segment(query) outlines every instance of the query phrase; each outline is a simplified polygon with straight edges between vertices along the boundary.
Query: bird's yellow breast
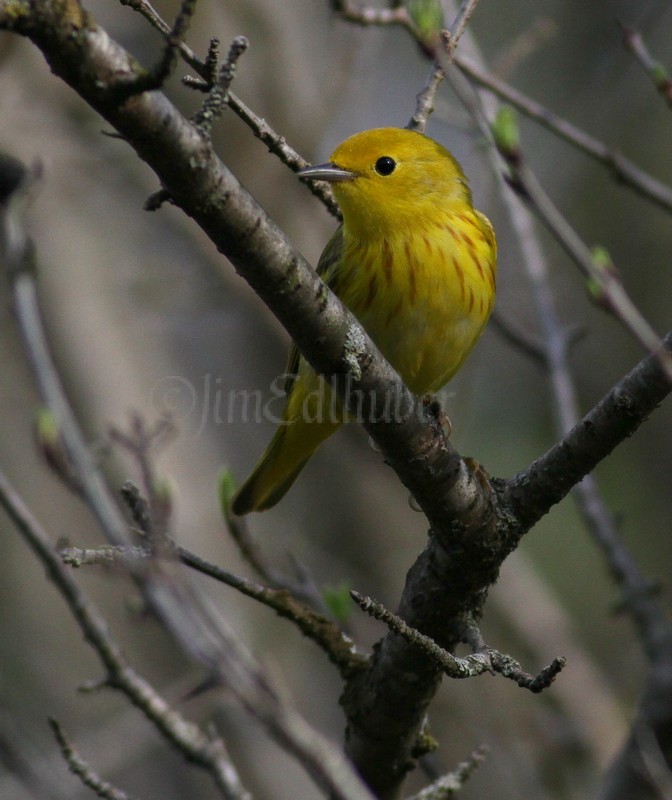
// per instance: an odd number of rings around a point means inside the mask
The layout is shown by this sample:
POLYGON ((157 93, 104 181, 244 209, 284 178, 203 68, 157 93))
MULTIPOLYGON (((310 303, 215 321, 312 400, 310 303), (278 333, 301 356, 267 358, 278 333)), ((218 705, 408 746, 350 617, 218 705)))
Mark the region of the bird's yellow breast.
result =
POLYGON ((400 374, 411 390, 418 394, 436 391, 457 371, 480 335, 493 307, 496 275, 496 244, 490 223, 480 213, 470 210, 443 211, 429 224, 419 221, 415 227, 398 235, 387 231, 384 236, 368 235, 364 239, 350 235, 345 226, 342 256, 335 291, 360 320, 387 359, 400 374))

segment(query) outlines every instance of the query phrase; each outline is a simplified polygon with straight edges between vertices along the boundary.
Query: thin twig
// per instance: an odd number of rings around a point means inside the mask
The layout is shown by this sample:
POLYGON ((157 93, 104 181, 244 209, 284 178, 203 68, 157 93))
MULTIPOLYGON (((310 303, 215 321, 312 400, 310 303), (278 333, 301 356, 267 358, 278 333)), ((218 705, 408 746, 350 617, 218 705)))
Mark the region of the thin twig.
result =
POLYGON ((243 559, 249 564, 259 577, 271 587, 288 591, 298 600, 302 601, 319 613, 327 614, 327 607, 320 591, 306 570, 295 564, 297 578, 293 578, 277 569, 269 560, 263 550, 257 543, 251 533, 246 518, 233 514, 231 508, 231 500, 236 488, 234 479, 229 469, 224 469, 220 475, 220 504, 228 533, 236 544, 243 559))
POLYGON ((405 4, 400 4, 395 8, 379 9, 358 6, 347 0, 331 0, 332 9, 347 21, 366 26, 383 26, 398 25, 406 28, 425 53, 433 59, 433 64, 422 90, 417 94, 415 110, 406 128, 424 133, 428 119, 434 109, 434 100, 437 90, 445 76, 445 70, 453 60, 457 46, 477 5, 479 0, 463 0, 452 24, 448 30, 424 30, 418 25, 405 4))
POLYGON ((441 83, 445 77, 445 70, 439 61, 435 61, 426 80, 425 84, 416 97, 416 105, 415 110, 406 127, 409 129, 424 133, 428 119, 434 109, 434 99, 441 83))
POLYGON ((488 747, 484 745, 475 750, 463 761, 459 763, 455 769, 439 778, 430 785, 408 799, 409 800, 450 800, 460 791, 476 769, 485 761, 488 751, 488 747))
MULTIPOLYGON (((215 682, 228 686, 247 712, 260 721, 274 738, 295 758, 318 785, 337 800, 371 800, 370 792, 340 751, 316 731, 290 706, 283 702, 269 678, 225 622, 187 580, 176 561, 163 552, 163 558, 130 561, 127 566, 148 604, 188 656, 208 668, 215 682)), ((65 445, 82 488, 82 494, 109 541, 113 544, 127 546, 130 537, 127 524, 85 442, 81 431, 63 390, 60 378, 51 357, 37 298, 37 289, 31 261, 27 262, 25 253, 33 253, 32 244, 25 230, 22 215, 9 215, 0 207, 0 250, 8 251, 6 258, 12 279, 17 318, 38 383, 46 403, 58 421, 65 445), (6 236, 9 219, 19 234, 6 236), (17 240, 18 246, 5 247, 7 239, 11 245, 17 240)))
MULTIPOLYGON (((367 658, 355 652, 352 640, 344 634, 336 623, 297 600, 288 590, 269 587, 229 571, 204 559, 183 546, 171 542, 177 556, 183 564, 215 580, 236 590, 273 610, 281 617, 289 620, 309 639, 319 646, 345 677, 366 665, 367 658)), ((95 548, 80 548, 67 545, 58 549, 65 565, 77 568, 92 565, 108 566, 118 564, 125 567, 130 560, 153 558, 152 550, 145 546, 122 547, 106 546, 95 548)))
POLYGON ((487 650, 491 658, 492 670, 512 680, 520 687, 527 689, 533 693, 539 693, 550 686, 558 675, 566 665, 566 658, 557 656, 548 666, 543 668, 536 676, 524 671, 519 663, 507 655, 489 648, 487 650))
POLYGON ((62 766, 60 756, 53 758, 45 758, 43 750, 22 728, 18 722, 16 713, 10 708, 11 703, 4 703, 4 708, 0 709, 0 797, 5 798, 19 797, 23 799, 44 798, 51 800, 73 800, 72 783, 61 769, 54 768, 62 766), (17 793, 17 783, 25 790, 17 793))
POLYGON ((207 736, 195 725, 187 721, 177 712, 133 669, 112 637, 107 623, 96 607, 82 591, 65 568, 59 554, 52 545, 48 535, 31 513, 4 474, 0 471, 0 503, 27 543, 46 568, 49 576, 67 603, 86 639, 95 650, 107 672, 107 684, 125 694, 137 708, 141 710, 167 740, 191 761, 208 771, 225 800, 249 800, 249 796, 242 786, 221 740, 207 736))
POLYGON ((455 65, 473 82, 486 89, 513 106, 523 114, 537 122, 565 141, 608 168, 616 180, 634 190, 647 199, 656 203, 668 211, 672 211, 672 188, 645 172, 624 156, 540 104, 485 69, 470 58, 458 52, 454 59, 455 65))
POLYGON ((471 17, 475 10, 479 0, 462 0, 461 5, 454 21, 447 33, 449 35, 443 37, 445 44, 445 49, 443 56, 449 63, 453 60, 456 49, 460 39, 464 33, 471 17))
POLYGON ((176 429, 168 417, 161 417, 150 427, 140 414, 132 413, 128 430, 123 430, 113 425, 109 430, 109 436, 112 441, 130 454, 139 470, 145 497, 141 497, 139 491, 133 492, 132 484, 128 482, 122 486, 121 492, 132 513, 136 524, 156 545, 159 537, 165 536, 168 526, 172 508, 166 485, 160 483, 155 474, 153 458, 155 452, 166 446, 167 442, 176 435, 176 429))
MULTIPOLYGON (((270 152, 275 155, 295 172, 309 165, 308 161, 289 145, 284 137, 275 131, 266 120, 253 112, 230 88, 225 94, 225 101, 232 110, 268 148, 270 152)), ((202 60, 183 41, 177 44, 178 51, 185 62, 197 73, 201 82, 190 79, 182 79, 187 85, 200 91, 210 91, 216 78, 218 49, 219 42, 214 38, 210 43, 206 59, 202 60)), ((121 0, 143 16, 155 29, 165 34, 170 33, 170 27, 147 0, 121 0)), ((340 220, 340 211, 329 188, 324 182, 306 181, 304 183, 312 194, 318 198, 332 215, 340 220)), ((150 210, 154 210, 170 196, 163 191, 157 194, 150 210)))
MULTIPOLYGON (((170 25, 162 19, 148 0, 120 0, 121 4, 129 7, 143 16, 152 26, 166 37, 170 36, 172 29, 170 25)), ((207 80, 210 74, 207 70, 206 65, 196 55, 183 40, 180 38, 174 41, 174 46, 183 59, 196 71, 200 74, 203 79, 207 80)))
POLYGON ((531 207, 572 259, 588 281, 592 294, 602 306, 609 310, 635 338, 645 350, 657 357, 668 378, 672 383, 672 356, 663 346, 659 337, 632 301, 615 269, 609 264, 603 265, 584 243, 548 195, 524 160, 519 149, 514 152, 500 147, 500 151, 513 171, 512 186, 531 207))
POLYGON ((366 613, 385 624, 390 630, 426 653, 447 676, 456 679, 463 679, 477 676, 492 670, 490 660, 487 654, 478 653, 462 658, 453 655, 440 646, 430 637, 423 634, 410 626, 400 617, 394 614, 372 598, 363 595, 352 589, 350 593, 352 598, 366 613))
MULTIPOLYGON (((243 36, 237 36, 231 43, 227 57, 219 68, 216 81, 212 85, 204 102, 192 119, 194 123, 206 139, 211 140, 213 124, 221 115, 227 102, 227 95, 235 74, 237 62, 246 51, 249 45, 247 38, 243 36)), ((210 47, 208 54, 208 60, 205 65, 209 72, 212 72, 212 59, 217 56, 210 47)))
POLYGON ((672 80, 663 64, 653 58, 648 49, 640 32, 618 20, 617 21, 623 36, 623 42, 627 50, 632 54, 648 75, 657 90, 664 98, 672 109, 672 80))
POLYGON ((99 777, 77 751, 62 726, 53 718, 49 718, 49 723, 60 747, 62 754, 72 773, 79 777, 83 784, 93 790, 97 796, 106 800, 134 800, 133 796, 118 789, 108 782, 99 777))
POLYGON ((523 671, 519 663, 511 657, 485 645, 479 637, 480 646, 470 655, 462 658, 454 655, 438 645, 434 640, 408 625, 403 619, 386 609, 383 605, 353 590, 349 594, 365 613, 384 623, 389 629, 426 653, 448 677, 455 679, 464 679, 478 676, 486 672, 496 672, 514 681, 521 687, 538 694, 550 685, 565 665, 564 658, 557 658, 536 676, 523 671))
POLYGON ((542 345, 537 340, 532 338, 527 331, 523 331, 514 325, 515 324, 499 310, 495 308, 492 314, 489 322, 490 326, 496 329, 502 338, 529 357, 537 364, 546 365, 546 355, 542 345))
POLYGON ((196 8, 197 0, 182 0, 178 13, 172 26, 165 31, 166 42, 161 56, 155 64, 147 70, 138 71, 131 80, 126 79, 112 82, 107 85, 105 92, 111 95, 119 102, 147 91, 153 91, 162 88, 176 66, 181 43, 187 32, 196 8))
POLYGON ((151 554, 149 548, 141 545, 127 546, 104 545, 91 548, 72 547, 69 543, 59 543, 59 553, 65 565, 75 568, 79 568, 87 566, 111 566, 118 565, 125 568, 129 560, 149 558, 151 554))

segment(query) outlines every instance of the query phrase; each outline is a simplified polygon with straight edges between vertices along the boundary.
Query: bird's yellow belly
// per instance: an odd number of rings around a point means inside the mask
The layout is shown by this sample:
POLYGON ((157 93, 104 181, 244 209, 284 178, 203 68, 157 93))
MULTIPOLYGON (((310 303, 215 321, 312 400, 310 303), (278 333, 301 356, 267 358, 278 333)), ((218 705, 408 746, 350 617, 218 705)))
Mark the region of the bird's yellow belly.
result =
POLYGON ((436 391, 454 375, 478 339, 491 312, 494 299, 494 262, 491 249, 477 244, 469 248, 446 234, 430 238, 426 235, 400 249, 388 244, 375 250, 383 257, 375 258, 367 254, 351 260, 347 251, 343 271, 343 283, 338 287, 341 298, 354 312, 387 359, 416 394, 436 391))

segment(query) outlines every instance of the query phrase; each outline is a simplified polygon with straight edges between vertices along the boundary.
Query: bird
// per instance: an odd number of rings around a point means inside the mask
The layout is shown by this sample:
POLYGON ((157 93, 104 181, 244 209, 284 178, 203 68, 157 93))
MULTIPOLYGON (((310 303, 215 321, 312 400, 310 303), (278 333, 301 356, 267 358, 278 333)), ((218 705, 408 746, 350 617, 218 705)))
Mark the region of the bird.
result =
MULTIPOLYGON (((357 318, 381 352, 415 394, 421 396, 436 392, 458 371, 479 338, 493 309, 496 288, 497 246, 494 229, 485 215, 473 207, 471 191, 461 165, 447 149, 423 133, 402 128, 382 127, 356 133, 338 145, 327 163, 303 168, 297 172, 304 179, 330 182, 343 219, 318 261, 317 273, 357 318)), ((231 511, 239 516, 273 507, 284 496, 316 449, 342 425, 348 414, 294 345, 288 360, 285 410, 272 440, 251 473, 232 498, 231 511)))

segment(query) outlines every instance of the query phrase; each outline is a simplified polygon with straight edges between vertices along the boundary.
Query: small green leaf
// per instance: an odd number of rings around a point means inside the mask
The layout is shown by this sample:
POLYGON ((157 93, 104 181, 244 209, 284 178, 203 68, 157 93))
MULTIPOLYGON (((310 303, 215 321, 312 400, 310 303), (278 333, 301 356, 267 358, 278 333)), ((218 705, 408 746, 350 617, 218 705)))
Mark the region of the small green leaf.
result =
POLYGON ((158 506, 158 510, 162 519, 167 521, 170 517, 172 513, 176 491, 175 484, 169 478, 161 477, 156 480, 153 487, 154 499, 158 506))
POLYGON ((618 271, 607 249, 599 245, 591 248, 592 263, 596 274, 587 278, 586 283, 589 294, 592 300, 599 306, 605 308, 609 308, 609 296, 605 287, 607 280, 619 279, 618 271))
POLYGON ((71 486, 75 483, 67 452, 64 445, 58 420, 50 409, 43 407, 36 412, 33 429, 35 441, 40 454, 44 459, 46 463, 59 478, 71 486))
POLYGON ((614 267, 613 261, 607 249, 600 245, 598 245, 593 247, 591 251, 593 264, 600 272, 608 272, 613 271, 614 267))
POLYGON ((442 5, 440 0, 406 0, 406 7, 409 15, 422 41, 427 42, 433 40, 444 26, 444 17, 442 5))
POLYGON ((225 517, 228 517, 230 513, 230 507, 231 501, 236 490, 237 486, 233 473, 228 467, 224 467, 220 472, 218 478, 219 494, 220 506, 225 517))
POLYGON ((520 138, 519 122, 517 113, 511 106, 503 105, 499 109, 491 128, 497 148, 506 157, 514 156, 519 152, 520 138))
POLYGON ((336 587, 325 587, 322 593, 324 601, 328 609, 336 620, 343 622, 347 619, 352 609, 352 601, 350 595, 350 587, 344 583, 336 587))
POLYGON ((47 446, 51 447, 60 446, 60 433, 58 423, 52 411, 45 407, 38 410, 36 414, 35 425, 36 436, 41 446, 47 446))
POLYGON ((651 74, 653 80, 656 86, 663 88, 667 87, 670 83, 670 80, 668 72, 665 66, 661 62, 657 62, 652 65, 651 74))
POLYGON ((590 276, 586 278, 586 285, 590 298, 599 305, 603 304, 605 296, 603 285, 598 279, 590 276))

